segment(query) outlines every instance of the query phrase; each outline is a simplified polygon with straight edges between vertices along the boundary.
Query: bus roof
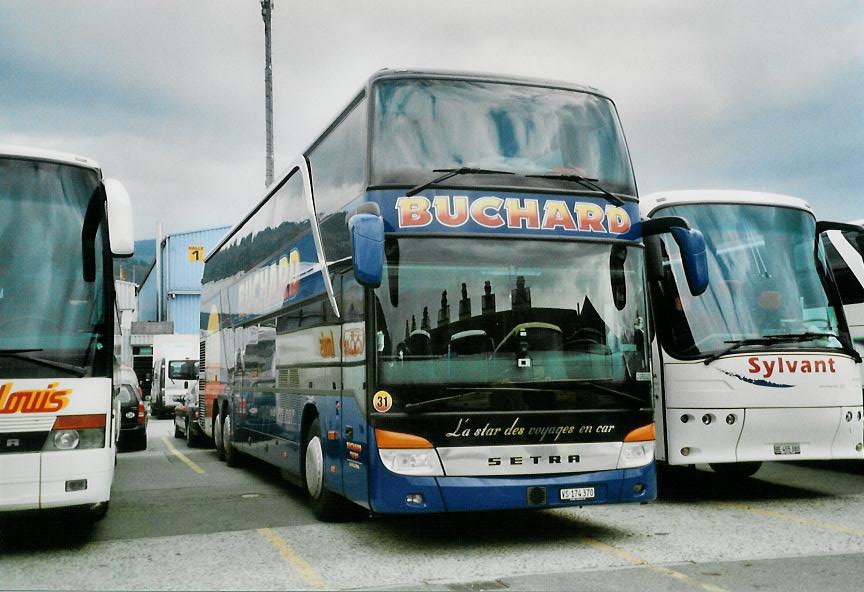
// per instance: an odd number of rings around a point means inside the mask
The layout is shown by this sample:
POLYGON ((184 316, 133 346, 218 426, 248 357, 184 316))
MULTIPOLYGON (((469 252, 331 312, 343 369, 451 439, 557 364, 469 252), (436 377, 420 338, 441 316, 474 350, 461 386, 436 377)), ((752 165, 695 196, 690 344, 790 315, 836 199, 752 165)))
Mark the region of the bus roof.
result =
POLYGON ((656 192, 640 197, 640 212, 643 217, 648 217, 660 208, 672 205, 715 203, 761 205, 779 206, 798 209, 813 213, 809 203, 802 199, 780 194, 761 192, 734 190, 684 190, 682 191, 664 191, 656 192))
POLYGON ((383 79, 408 79, 413 78, 463 80, 517 84, 570 90, 595 94, 610 99, 606 93, 593 87, 558 81, 528 77, 473 72, 438 70, 406 69, 382 69, 372 75, 369 79, 370 84, 383 79))
POLYGON ((13 157, 34 160, 47 161, 93 169, 101 173, 100 166, 93 160, 82 156, 56 151, 13 145, 0 144, 0 157, 13 157))

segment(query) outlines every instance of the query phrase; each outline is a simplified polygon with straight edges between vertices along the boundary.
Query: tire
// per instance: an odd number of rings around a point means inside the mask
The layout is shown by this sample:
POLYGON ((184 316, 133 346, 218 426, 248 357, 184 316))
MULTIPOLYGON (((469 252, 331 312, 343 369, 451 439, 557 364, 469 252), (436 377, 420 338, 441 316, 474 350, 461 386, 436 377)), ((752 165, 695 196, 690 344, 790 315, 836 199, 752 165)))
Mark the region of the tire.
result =
POLYGON ((142 451, 147 449, 147 436, 146 432, 142 432, 136 436, 131 450, 142 451))
POLYGON ((199 436, 195 433, 193 424, 187 417, 185 424, 185 439, 187 447, 192 448, 197 447, 199 443, 199 436))
POLYGON ((323 443, 319 419, 315 418, 306 435, 303 456, 304 483, 307 491, 311 508, 317 519, 327 522, 338 520, 344 514, 345 502, 337 495, 325 488, 324 477, 325 473, 323 443))
POLYGON ((755 462, 721 463, 710 463, 709 465, 713 471, 721 475, 739 479, 753 476, 760 468, 762 463, 757 461, 755 462))
POLYGON ((215 421, 213 432, 214 436, 214 440, 217 456, 219 460, 225 460, 225 454, 223 438, 223 421, 221 412, 218 412, 215 421))
POLYGON ((233 446, 233 425, 230 410, 227 411, 223 423, 223 428, 222 439, 224 454, 224 459, 228 467, 239 467, 242 463, 241 453, 233 446))

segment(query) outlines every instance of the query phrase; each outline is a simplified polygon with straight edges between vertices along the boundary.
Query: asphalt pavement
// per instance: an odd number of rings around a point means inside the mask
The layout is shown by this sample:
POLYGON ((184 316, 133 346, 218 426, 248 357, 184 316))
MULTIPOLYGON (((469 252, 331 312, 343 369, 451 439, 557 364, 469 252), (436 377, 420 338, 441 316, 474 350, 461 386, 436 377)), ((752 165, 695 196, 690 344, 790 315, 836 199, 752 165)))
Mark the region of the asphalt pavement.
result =
POLYGON ((602 506, 553 510, 372 518, 360 511, 342 523, 320 524, 309 511, 302 491, 282 480, 278 470, 250 459, 243 468, 230 468, 218 460, 213 448, 187 448, 184 440, 174 438, 172 420, 152 420, 147 451, 119 453, 109 515, 96 525, 63 512, 5 516, 0 522, 0 589, 167 590, 253 590, 336 589, 415 590, 774 590, 858 590, 864 570, 864 463, 765 464, 755 477, 736 482, 707 471, 688 469, 661 470, 659 501, 646 505, 602 506))

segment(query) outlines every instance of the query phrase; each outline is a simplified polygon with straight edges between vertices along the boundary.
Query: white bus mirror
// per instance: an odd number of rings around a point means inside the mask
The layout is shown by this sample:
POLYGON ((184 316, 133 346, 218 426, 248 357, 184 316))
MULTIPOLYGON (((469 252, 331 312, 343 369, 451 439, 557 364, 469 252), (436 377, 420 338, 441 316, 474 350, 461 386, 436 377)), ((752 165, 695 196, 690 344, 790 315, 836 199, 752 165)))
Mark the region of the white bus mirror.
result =
POLYGON ((103 183, 105 188, 106 198, 106 208, 109 231, 110 247, 113 257, 131 257, 134 252, 133 220, 131 202, 125 187, 117 179, 105 179, 103 183))

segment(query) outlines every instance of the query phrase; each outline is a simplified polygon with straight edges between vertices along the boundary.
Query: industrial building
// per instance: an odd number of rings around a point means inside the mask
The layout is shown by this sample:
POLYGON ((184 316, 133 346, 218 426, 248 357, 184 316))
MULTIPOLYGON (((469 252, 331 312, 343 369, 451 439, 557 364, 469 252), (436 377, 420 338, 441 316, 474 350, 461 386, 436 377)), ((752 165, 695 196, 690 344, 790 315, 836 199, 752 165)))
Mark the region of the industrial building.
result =
POLYGON ((153 359, 153 336, 159 334, 199 335, 201 283, 205 258, 224 236, 231 227, 224 226, 161 236, 161 226, 157 236, 157 248, 154 262, 146 274, 138 291, 137 321, 131 324, 132 364, 144 389, 148 392, 153 359))
POLYGON ((142 282, 138 294, 138 321, 172 321, 175 334, 198 334, 199 326, 201 283, 205 258, 224 236, 230 227, 224 226, 214 228, 167 235, 159 241, 155 260, 142 282))

